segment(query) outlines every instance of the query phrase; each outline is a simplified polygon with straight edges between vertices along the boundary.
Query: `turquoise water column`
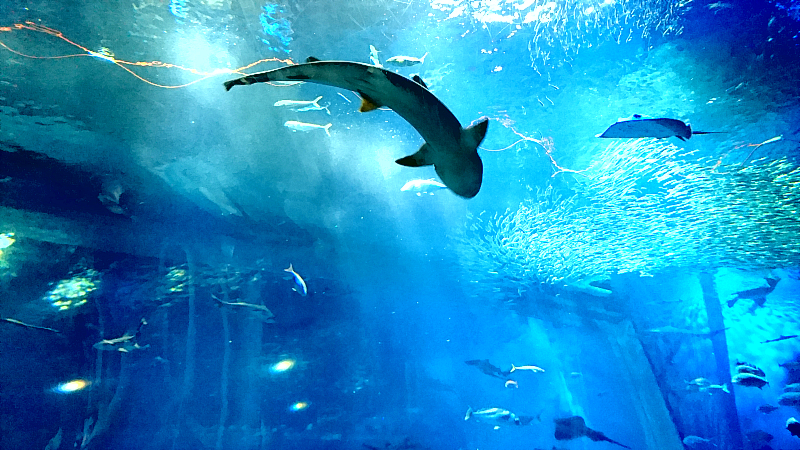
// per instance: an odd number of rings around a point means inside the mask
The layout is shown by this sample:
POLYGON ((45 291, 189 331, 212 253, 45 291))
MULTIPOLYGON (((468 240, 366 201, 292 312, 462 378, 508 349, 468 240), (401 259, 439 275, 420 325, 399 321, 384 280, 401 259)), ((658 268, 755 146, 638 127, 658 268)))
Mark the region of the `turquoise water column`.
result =
MULTIPOLYGON (((733 387, 729 367, 729 360, 724 321, 720 301, 716 289, 713 275, 709 273, 702 273, 699 277, 708 318, 708 329, 715 331, 711 335, 712 346, 717 370, 717 376, 721 383, 733 387)), ((721 433, 720 437, 724 441, 720 448, 735 449, 743 448, 742 437, 735 400, 734 391, 732 387, 729 395, 721 396, 720 401, 723 405, 723 417, 728 433, 721 433)))

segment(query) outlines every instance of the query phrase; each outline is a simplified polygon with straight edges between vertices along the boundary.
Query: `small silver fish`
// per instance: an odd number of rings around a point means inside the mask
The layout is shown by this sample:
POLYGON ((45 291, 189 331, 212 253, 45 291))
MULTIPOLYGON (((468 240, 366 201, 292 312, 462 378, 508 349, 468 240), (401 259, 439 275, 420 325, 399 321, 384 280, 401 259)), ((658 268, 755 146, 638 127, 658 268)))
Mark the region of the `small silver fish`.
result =
POLYGON ((303 279, 298 273, 294 271, 291 262, 289 268, 283 270, 293 275, 296 287, 292 289, 298 292, 302 296, 307 296, 308 292, 306 283, 303 279))
POLYGON ((422 193, 430 193, 432 196, 434 191, 447 188, 444 184, 433 179, 429 179, 425 180, 421 179, 417 179, 409 181, 402 186, 400 190, 404 192, 408 191, 415 192, 417 196, 421 196, 422 193))
POLYGON ((513 372, 517 370, 529 370, 533 372, 545 372, 545 370, 537 366, 530 365, 516 366, 512 364, 512 367, 509 372, 513 372))
POLYGON ((279 107, 288 107, 288 108, 299 112, 315 110, 325 110, 330 116, 330 112, 326 106, 322 106, 317 103, 324 97, 319 95, 316 99, 308 101, 304 100, 280 100, 274 103, 274 106, 279 107))
POLYGON ((760 406, 756 409, 763 414, 769 414, 779 409, 780 408, 769 404, 765 404, 760 406))
POLYGON ((789 406, 800 407, 800 392, 785 392, 778 397, 778 404, 782 406, 789 406))
POLYGON ((419 58, 407 56, 400 55, 391 57, 386 60, 386 63, 397 66, 408 67, 423 63, 425 58, 429 54, 426 52, 423 56, 419 58))
POLYGON ((732 378, 732 382, 739 385, 749 387, 756 387, 760 389, 765 385, 769 384, 765 378, 749 373, 739 373, 732 378))
POLYGON ((378 55, 379 51, 372 45, 370 45, 370 60, 373 65, 377 67, 383 67, 380 62, 378 55))
POLYGON ((728 9, 732 9, 734 8, 733 4, 719 1, 707 5, 707 9, 714 11, 715 13, 720 10, 728 9))
MULTIPOLYGON (((474 417, 479 421, 500 424, 500 425, 509 424, 521 425, 520 419, 513 413, 505 409, 493 407, 494 408, 485 408, 474 411, 470 406, 465 416, 465 421, 473 417, 474 417)), ((499 425, 495 425, 495 429, 499 429, 499 425)))
POLYGON ((741 362, 737 361, 736 365, 736 369, 737 373, 745 373, 755 375, 759 377, 765 378, 766 376, 763 370, 762 370, 753 364, 745 362, 741 362))
POLYGON ((689 390, 699 392, 704 392, 710 394, 712 390, 719 390, 726 393, 730 393, 727 383, 722 385, 714 384, 709 380, 705 378, 697 378, 689 382, 686 382, 686 389, 689 390))
POLYGON ((686 448, 693 450, 699 450, 712 448, 717 446, 710 440, 698 436, 691 435, 684 437, 683 441, 682 441, 686 448))
POLYGON ((278 107, 283 106, 289 107, 293 109, 299 107, 311 105, 319 105, 316 103, 324 97, 319 95, 316 99, 312 100, 280 100, 274 103, 274 106, 278 107))
POLYGON ((321 125, 302 122, 296 121, 288 121, 283 125, 295 131, 300 131, 307 132, 316 129, 323 129, 329 137, 331 135, 328 129, 332 126, 332 122, 326 125, 321 125))

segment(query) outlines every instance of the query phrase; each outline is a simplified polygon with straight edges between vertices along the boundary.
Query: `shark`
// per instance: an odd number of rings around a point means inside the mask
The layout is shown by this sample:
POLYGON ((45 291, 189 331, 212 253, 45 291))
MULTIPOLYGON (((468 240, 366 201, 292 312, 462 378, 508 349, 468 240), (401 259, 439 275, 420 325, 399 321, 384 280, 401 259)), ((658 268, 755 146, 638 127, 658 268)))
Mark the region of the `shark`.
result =
POLYGON ((781 279, 778 277, 773 278, 771 277, 767 277, 763 279, 767 282, 767 286, 762 286, 755 288, 739 291, 734 293, 736 296, 727 301, 727 304, 730 308, 734 306, 739 299, 749 299, 753 300, 754 304, 760 307, 764 306, 767 296, 774 291, 778 283, 781 279))
POLYGON ((118 351, 126 353, 135 350, 148 348, 149 344, 141 347, 135 340, 139 335, 143 325, 147 325, 146 319, 142 317, 135 332, 127 332, 121 337, 110 339, 104 339, 94 344, 93 347, 98 350, 105 351, 118 351))
POLYGON ((635 114, 632 118, 620 119, 614 124, 609 127, 602 133, 595 136, 601 138, 663 138, 676 137, 681 140, 689 139, 693 135, 722 133, 720 132, 692 131, 691 126, 680 120, 669 118, 643 118, 640 114, 635 114))
POLYGON ((558 440, 570 440, 582 437, 587 437, 593 441, 604 441, 629 449, 632 448, 609 438, 603 433, 592 429, 586 426, 585 421, 581 416, 573 416, 568 418, 555 419, 556 428, 554 437, 558 440))
POLYGON ((322 61, 312 57, 304 63, 291 65, 230 80, 223 84, 228 91, 235 86, 278 81, 298 81, 309 82, 346 89, 358 93, 363 100, 359 111, 364 112, 386 107, 394 111, 416 129, 425 141, 417 153, 395 160, 398 164, 409 167, 419 167, 433 165, 438 176, 447 187, 458 196, 469 199, 477 195, 482 185, 483 163, 476 150, 484 138, 488 127, 488 118, 483 117, 464 129, 453 113, 421 83, 374 65, 345 61, 322 61))
POLYGON ((468 365, 474 366, 483 373, 493 377, 500 378, 506 378, 511 372, 504 372, 499 368, 491 364, 487 358, 483 360, 469 360, 464 362, 468 365))
POLYGON ((222 305, 227 305, 233 307, 239 307, 259 314, 264 322, 271 323, 276 322, 272 319, 276 316, 265 306, 260 304, 256 304, 241 302, 232 302, 224 301, 212 294, 212 298, 222 305))

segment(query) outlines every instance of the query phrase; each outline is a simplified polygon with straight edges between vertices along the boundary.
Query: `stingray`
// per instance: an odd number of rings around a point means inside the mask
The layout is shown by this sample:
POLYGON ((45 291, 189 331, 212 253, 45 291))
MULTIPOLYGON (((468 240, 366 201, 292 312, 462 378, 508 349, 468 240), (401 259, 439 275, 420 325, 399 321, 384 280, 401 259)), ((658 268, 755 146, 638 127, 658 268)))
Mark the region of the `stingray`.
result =
POLYGON ((632 448, 610 439, 601 432, 593 430, 587 427, 583 418, 579 416, 572 416, 572 417, 561 419, 555 419, 556 428, 555 433, 556 440, 570 440, 586 436, 593 441, 606 441, 629 449, 632 448))
POLYGON ((692 135, 699 134, 711 134, 720 132, 692 131, 690 126, 682 121, 676 119, 666 118, 643 118, 641 115, 637 114, 629 119, 620 119, 608 128, 601 134, 596 137, 605 138, 663 138, 676 137, 682 140, 689 139, 692 135))

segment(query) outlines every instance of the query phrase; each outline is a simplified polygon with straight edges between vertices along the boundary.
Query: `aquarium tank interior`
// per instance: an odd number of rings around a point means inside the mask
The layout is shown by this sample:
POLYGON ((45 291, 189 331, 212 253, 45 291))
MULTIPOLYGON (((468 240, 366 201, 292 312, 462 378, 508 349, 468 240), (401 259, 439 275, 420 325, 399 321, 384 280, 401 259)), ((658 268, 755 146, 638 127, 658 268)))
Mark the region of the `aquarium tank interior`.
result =
POLYGON ((0 448, 60 450, 426 450, 775 450, 800 448, 800 1, 791 0, 2 0, 0 9, 0 448))

